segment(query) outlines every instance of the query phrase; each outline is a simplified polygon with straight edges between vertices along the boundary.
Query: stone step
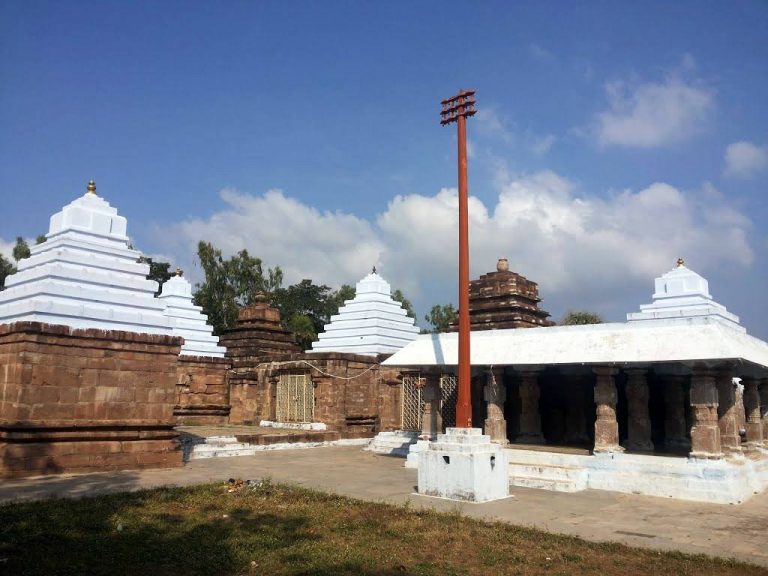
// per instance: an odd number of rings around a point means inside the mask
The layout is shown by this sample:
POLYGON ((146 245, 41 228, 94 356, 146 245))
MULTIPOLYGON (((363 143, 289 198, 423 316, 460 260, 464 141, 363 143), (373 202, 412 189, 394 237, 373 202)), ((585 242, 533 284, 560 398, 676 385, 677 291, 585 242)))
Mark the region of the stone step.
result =
POLYGON ((380 454, 404 457, 408 455, 411 446, 417 442, 419 433, 413 432, 395 431, 397 432, 381 432, 373 439, 367 449, 375 453, 380 454))
POLYGON ((222 457, 245 456, 253 455, 259 452, 267 450, 304 449, 328 446, 357 446, 366 447, 370 442, 370 438, 354 439, 338 439, 338 432, 333 435, 327 435, 325 439, 319 439, 312 441, 298 442, 294 441, 286 442, 273 437, 260 443, 239 442, 236 437, 223 437, 197 438, 193 441, 182 441, 182 447, 185 461, 196 459, 222 457))
POLYGON ((578 482, 572 480, 555 478, 550 478, 542 476, 528 476, 516 475, 515 477, 510 476, 510 486, 524 487, 529 488, 542 489, 560 492, 577 492, 586 489, 586 486, 578 482))

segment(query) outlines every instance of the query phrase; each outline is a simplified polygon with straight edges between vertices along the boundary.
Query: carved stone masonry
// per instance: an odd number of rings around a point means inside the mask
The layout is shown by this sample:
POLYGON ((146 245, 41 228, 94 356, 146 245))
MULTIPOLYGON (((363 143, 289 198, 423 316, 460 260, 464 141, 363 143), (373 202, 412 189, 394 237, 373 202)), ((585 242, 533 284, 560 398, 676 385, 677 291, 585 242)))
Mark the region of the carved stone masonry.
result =
POLYGON ((762 378, 760 382, 759 392, 761 408, 760 408, 763 427, 763 440, 764 446, 768 447, 768 378, 762 378))
POLYGON ((684 384, 686 377, 678 375, 665 376, 663 382, 665 406, 665 446, 668 450, 690 452, 691 444, 686 435, 685 402, 685 393, 684 384))
POLYGON ((724 452, 738 453, 742 451, 741 446, 741 440, 739 435, 738 424, 735 389, 733 383, 733 374, 731 365, 718 369, 715 375, 716 386, 718 393, 718 421, 720 432, 721 446, 724 452))
POLYGON ((484 388, 485 401, 487 402, 487 417, 485 421, 485 433, 491 437, 491 441, 506 445, 508 441, 506 433, 506 421, 504 417, 504 403, 506 399, 506 390, 503 380, 503 368, 492 368, 487 370, 487 382, 484 388))
POLYGON ((422 439, 433 439, 441 429, 440 423, 438 420, 440 416, 438 407, 439 399, 439 376, 434 374, 429 374, 424 379, 424 385, 421 391, 421 397, 424 404, 424 411, 422 417, 422 428, 421 435, 422 439))
POLYGON ((651 422, 649 416, 649 391, 647 379, 647 369, 631 369, 626 371, 628 376, 626 389, 628 412, 628 436, 625 449, 638 452, 652 452, 654 448, 651 438, 651 422))
POLYGON ((744 403, 746 414, 746 445, 747 449, 755 449, 763 445, 763 423, 761 417, 760 395, 758 389, 758 379, 753 377, 745 377, 742 381, 744 388, 744 403))
POLYGON ((592 368, 597 377, 594 392, 594 399, 596 406, 595 439, 594 452, 620 452, 624 450, 619 444, 618 423, 616 417, 616 410, 617 394, 614 377, 618 370, 614 368, 605 366, 592 368))
POLYGON ((691 457, 715 459, 723 458, 717 414, 718 404, 718 396, 713 372, 706 368, 698 367, 694 369, 691 381, 690 399, 693 419, 691 431, 691 457))
POLYGON ((542 432, 541 425, 541 419, 539 409, 540 387, 538 381, 538 374, 536 370, 522 371, 519 388, 520 406, 519 433, 516 438, 516 442, 526 444, 544 444, 545 442, 542 432))

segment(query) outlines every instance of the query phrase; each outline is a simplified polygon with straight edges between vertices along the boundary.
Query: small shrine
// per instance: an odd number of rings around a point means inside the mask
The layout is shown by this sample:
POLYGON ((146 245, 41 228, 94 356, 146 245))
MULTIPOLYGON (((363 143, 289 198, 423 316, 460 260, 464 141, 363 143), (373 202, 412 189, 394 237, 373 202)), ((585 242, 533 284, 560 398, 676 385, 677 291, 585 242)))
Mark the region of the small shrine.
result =
MULTIPOLYGON (((496 271, 485 274, 470 282, 469 297, 470 331, 512 328, 529 328, 555 325, 548 319, 549 313, 539 308, 537 304, 541 301, 536 283, 515 272, 510 271, 507 258, 500 258, 497 263, 496 271)), ((458 331, 458 320, 451 325, 451 331, 458 331)))
POLYGON ((165 313, 173 322, 172 335, 184 337, 184 343, 181 348, 181 355, 203 356, 221 358, 225 355, 226 349, 218 345, 219 337, 212 335, 212 327, 207 324, 207 316, 202 313, 202 307, 192 304, 192 288, 190 283, 184 278, 181 269, 177 269, 177 273, 163 284, 161 293, 158 297, 166 306, 165 313))
POLYGON ((240 309, 235 327, 225 332, 220 339, 220 344, 225 347, 227 351, 226 356, 232 359, 234 367, 252 364, 254 360, 274 356, 299 353, 302 349, 296 342, 293 334, 282 326, 279 310, 268 303, 265 295, 260 294, 255 303, 240 309))
POLYGON ((137 262, 142 253, 129 247, 126 220, 105 200, 96 194, 96 183, 91 180, 84 195, 73 201, 51 217, 46 242, 30 247, 31 256, 18 262, 18 272, 6 278, 6 289, 0 292, 0 323, 29 321, 73 327, 170 335, 173 321, 164 312, 165 304, 156 298, 157 282, 147 279, 149 264, 137 262))
POLYGON ((356 298, 347 301, 331 319, 309 352, 340 352, 367 355, 392 354, 417 338, 420 329, 415 324, 415 319, 409 317, 402 305, 391 297, 391 288, 389 283, 377 273, 376 268, 356 284, 356 298))
POLYGON ((695 318, 705 318, 726 324, 745 333, 745 328, 740 326, 738 316, 728 312, 724 306, 714 301, 709 292, 708 281, 692 270, 686 267, 683 258, 678 258, 676 267, 670 271, 655 279, 655 291, 652 297, 652 303, 639 306, 641 311, 627 314, 627 322, 632 323, 654 321, 678 321, 689 322, 695 318))

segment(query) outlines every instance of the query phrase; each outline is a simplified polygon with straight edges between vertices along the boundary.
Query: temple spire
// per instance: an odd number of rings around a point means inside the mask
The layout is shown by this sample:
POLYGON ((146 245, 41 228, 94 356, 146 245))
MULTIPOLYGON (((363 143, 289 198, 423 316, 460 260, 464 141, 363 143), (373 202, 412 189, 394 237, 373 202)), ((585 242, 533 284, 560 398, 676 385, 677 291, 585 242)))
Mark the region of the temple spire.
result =
POLYGON ((95 195, 96 191, 96 185, 95 181, 92 179, 88 181, 87 189, 87 193, 95 195))

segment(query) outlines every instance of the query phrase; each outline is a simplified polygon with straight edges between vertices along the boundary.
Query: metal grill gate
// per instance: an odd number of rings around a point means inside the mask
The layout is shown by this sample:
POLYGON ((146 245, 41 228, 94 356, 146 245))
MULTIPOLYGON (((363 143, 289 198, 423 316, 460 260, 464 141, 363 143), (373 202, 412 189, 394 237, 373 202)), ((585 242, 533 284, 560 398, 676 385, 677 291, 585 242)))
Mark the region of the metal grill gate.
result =
POLYGON ((452 375, 442 375, 440 379, 440 404, 439 409, 442 420, 443 428, 454 427, 456 420, 456 410, 458 389, 456 376, 452 375))
POLYGON ((421 426, 422 416, 424 409, 424 403, 421 396, 420 375, 416 374, 414 375, 407 375, 403 377, 401 409, 401 429, 413 431, 421 431, 421 426))
POLYGON ((312 422, 314 414, 314 389, 308 374, 281 374, 277 384, 276 405, 276 421, 281 422, 312 422))

